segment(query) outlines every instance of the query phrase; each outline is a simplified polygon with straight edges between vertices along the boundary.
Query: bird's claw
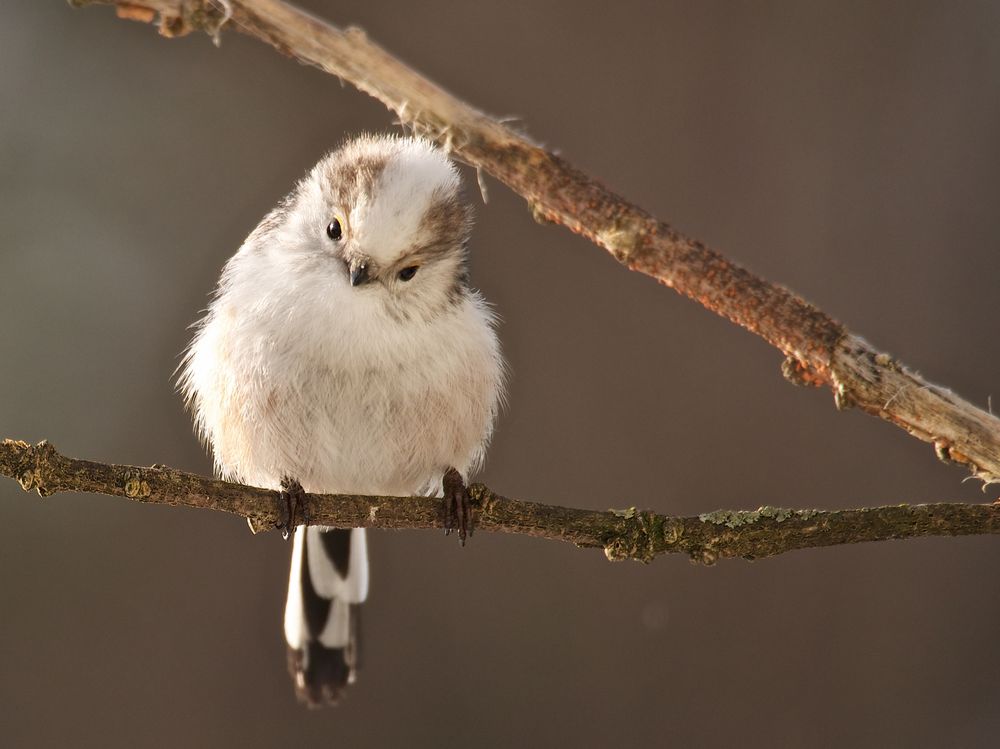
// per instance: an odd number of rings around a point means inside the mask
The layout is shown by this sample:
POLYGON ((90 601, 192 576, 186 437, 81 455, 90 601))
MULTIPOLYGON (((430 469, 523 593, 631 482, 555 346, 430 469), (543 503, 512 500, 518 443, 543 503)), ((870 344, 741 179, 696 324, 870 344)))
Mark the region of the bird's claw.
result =
POLYGON ((457 531, 460 544, 464 547, 467 537, 473 536, 474 526, 474 519, 470 496, 461 474, 455 468, 451 468, 443 475, 442 484, 444 496, 445 524, 445 535, 450 535, 452 531, 457 531))
POLYGON ((282 517, 277 527, 286 541, 301 519, 305 500, 305 493, 303 487, 297 480, 286 477, 281 482, 280 498, 283 502, 283 510, 282 517))

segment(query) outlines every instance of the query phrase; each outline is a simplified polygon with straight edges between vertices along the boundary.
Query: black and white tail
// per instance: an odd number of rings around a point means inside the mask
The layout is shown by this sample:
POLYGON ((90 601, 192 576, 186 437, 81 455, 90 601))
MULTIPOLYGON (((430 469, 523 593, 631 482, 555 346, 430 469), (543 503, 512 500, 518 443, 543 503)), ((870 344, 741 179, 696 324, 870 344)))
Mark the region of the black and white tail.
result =
POLYGON ((359 658, 360 605, 368 595, 368 563, 365 529, 342 530, 300 526, 295 530, 284 626, 288 649, 289 668, 299 699, 313 707, 336 703, 347 684, 354 682, 359 658))

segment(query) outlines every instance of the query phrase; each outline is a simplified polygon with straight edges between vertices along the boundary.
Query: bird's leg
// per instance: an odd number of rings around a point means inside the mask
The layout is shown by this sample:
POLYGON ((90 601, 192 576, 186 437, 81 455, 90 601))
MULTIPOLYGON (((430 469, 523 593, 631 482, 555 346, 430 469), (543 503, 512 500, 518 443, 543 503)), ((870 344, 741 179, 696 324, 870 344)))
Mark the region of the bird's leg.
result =
POLYGON ((280 497, 283 501, 284 513, 277 527, 281 532, 283 537, 286 541, 296 526, 303 517, 305 505, 305 492, 299 481, 286 476, 282 479, 280 497))
POLYGON ((469 492, 461 475, 455 468, 449 468, 445 473, 442 480, 442 484, 444 496, 445 522, 446 535, 450 534, 453 530, 457 530, 460 543, 464 547, 467 536, 471 537, 474 529, 474 520, 469 492))

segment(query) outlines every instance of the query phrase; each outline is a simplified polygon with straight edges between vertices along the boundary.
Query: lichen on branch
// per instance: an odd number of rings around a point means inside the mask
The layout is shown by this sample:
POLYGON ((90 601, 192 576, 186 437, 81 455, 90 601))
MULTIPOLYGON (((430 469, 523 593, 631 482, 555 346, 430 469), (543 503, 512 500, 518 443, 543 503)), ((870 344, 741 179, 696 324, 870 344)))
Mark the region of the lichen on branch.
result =
MULTIPOLYGON (((1000 534, 1000 505, 952 503, 906 505, 830 511, 762 507, 754 511, 724 510, 692 517, 675 517, 635 509, 599 511, 561 507, 507 498, 478 483, 469 488, 477 530, 520 534, 603 549, 608 559, 649 562, 661 554, 686 554, 692 561, 710 564, 723 557, 762 558, 804 548, 913 537, 1000 534)), ((140 467, 100 463, 65 457, 46 441, 35 445, 8 439, 0 443, 0 474, 18 481, 23 489, 47 496, 60 492, 89 492, 121 497, 139 502, 218 510, 245 517, 255 532, 279 527, 287 511, 278 492, 204 477, 162 466, 140 467)), ((426 529, 444 527, 444 506, 437 498, 308 494, 301 523, 345 528, 426 529)))

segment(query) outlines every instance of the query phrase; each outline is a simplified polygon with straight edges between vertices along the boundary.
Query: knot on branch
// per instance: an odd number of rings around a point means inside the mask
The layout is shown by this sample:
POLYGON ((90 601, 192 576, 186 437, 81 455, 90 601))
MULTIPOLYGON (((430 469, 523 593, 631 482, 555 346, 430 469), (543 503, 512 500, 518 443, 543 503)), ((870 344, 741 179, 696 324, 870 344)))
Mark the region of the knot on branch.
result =
POLYGON ((53 467, 59 463, 61 457, 52 445, 44 440, 33 446, 25 442, 6 439, 3 442, 3 474, 15 477, 24 491, 36 490, 40 496, 48 496, 60 490, 58 482, 51 480, 54 473, 53 467))
POLYGON ((791 383, 797 386, 808 387, 820 387, 826 384, 827 380, 823 375, 812 368, 805 362, 793 355, 789 355, 782 361, 781 372, 784 378, 791 383))
POLYGON ((598 229, 594 236, 600 245, 606 248, 618 262, 631 268, 633 259, 644 247, 648 231, 644 217, 636 217, 625 214, 617 216, 607 225, 598 229))
POLYGON ((123 489, 126 497, 133 499, 140 499, 147 498, 152 494, 150 485, 143 477, 142 473, 137 469, 126 471, 123 480, 123 489))
POLYGON ((653 512, 640 512, 633 507, 626 510, 611 510, 620 520, 616 529, 603 540, 605 555, 609 561, 618 561, 630 559, 646 563, 651 562, 657 554, 662 553, 679 542, 683 526, 653 512))
POLYGON ((540 201, 528 199, 528 203, 532 217, 535 222, 541 225, 555 224, 558 223, 556 215, 552 212, 540 201))
POLYGON ((467 486, 467 491, 473 507, 478 514, 480 520, 492 513, 495 496, 488 487, 481 483, 474 483, 467 486))
MULTIPOLYGON (((170 13, 160 10, 158 28, 160 34, 169 38, 182 37, 194 31, 203 31, 216 39, 220 29, 230 19, 232 12, 227 0, 179 0, 175 12, 170 13)), ((152 23, 158 11, 141 0, 123 1, 115 3, 118 17, 139 22, 152 23)), ((104 4, 107 0, 68 0, 71 7, 80 8, 99 3, 104 4)))

